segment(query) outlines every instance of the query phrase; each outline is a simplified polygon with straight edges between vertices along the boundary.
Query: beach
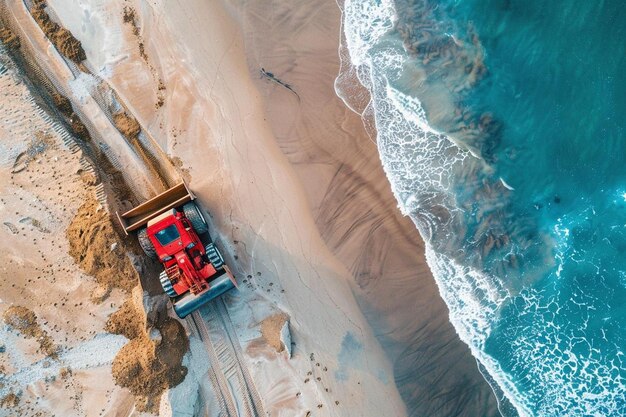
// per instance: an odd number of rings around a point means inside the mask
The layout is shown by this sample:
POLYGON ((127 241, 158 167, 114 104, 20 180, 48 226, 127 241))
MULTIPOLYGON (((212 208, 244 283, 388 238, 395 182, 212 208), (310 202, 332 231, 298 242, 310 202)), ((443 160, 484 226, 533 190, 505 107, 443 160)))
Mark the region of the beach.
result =
MULTIPOLYGON (((451 416, 497 415, 496 401, 468 349, 457 336, 424 257, 424 245, 412 221, 401 214, 379 159, 375 139, 367 133, 360 117, 345 106, 333 88, 340 67, 341 11, 335 2, 322 0, 297 4, 269 2, 109 1, 49 0, 49 13, 83 43, 88 73, 69 72, 48 45, 22 4, 8 4, 8 18, 21 23, 23 41, 50 58, 48 71, 90 122, 99 143, 103 143, 135 195, 142 199, 152 197, 171 182, 184 178, 209 216, 214 233, 239 282, 240 289, 225 296, 221 315, 228 316, 240 347, 243 366, 248 370, 266 412, 276 415, 451 416), (143 159, 128 143, 123 132, 102 114, 95 90, 113 98, 108 106, 132 115, 142 128, 139 139, 152 157, 143 159), (262 322, 276 316, 289 316, 290 354, 279 352, 262 335, 262 322)), ((191 350, 182 363, 190 370, 183 384, 166 391, 161 398, 160 415, 211 415, 213 403, 199 387, 206 378, 200 337, 187 327, 191 350)), ((111 405, 111 395, 124 395, 125 405, 131 400, 126 389, 90 399, 85 415, 121 415, 137 415, 130 405, 120 414, 111 405)), ((20 294, 9 294, 0 306, 3 310, 22 301, 20 294)), ((58 412, 66 408, 60 400, 36 406, 58 412)), ((49 321, 56 310, 34 307, 35 314, 49 321)), ((154 294, 147 272, 140 280, 145 291, 154 294)), ((104 318, 89 323, 105 336, 104 318)), ((120 190, 108 185, 110 200, 120 190)), ((31 381, 22 381, 22 390, 27 390, 31 381)), ((117 198, 121 207, 131 202, 117 198)), ((102 376, 113 388, 111 377, 102 376)))

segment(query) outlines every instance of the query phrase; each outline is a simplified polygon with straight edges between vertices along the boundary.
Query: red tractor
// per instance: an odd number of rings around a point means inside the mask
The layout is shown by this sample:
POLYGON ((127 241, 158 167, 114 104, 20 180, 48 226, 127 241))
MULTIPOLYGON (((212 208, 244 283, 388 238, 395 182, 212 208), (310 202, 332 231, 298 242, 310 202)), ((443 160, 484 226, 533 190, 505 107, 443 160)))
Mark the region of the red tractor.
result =
POLYGON ((154 259, 159 259, 165 269, 160 274, 160 281, 165 293, 171 297, 176 314, 181 318, 186 316, 204 304, 236 286, 236 281, 210 237, 206 221, 194 201, 195 197, 184 183, 177 185, 123 214, 117 216, 126 233, 137 231, 139 242, 146 255, 154 259))

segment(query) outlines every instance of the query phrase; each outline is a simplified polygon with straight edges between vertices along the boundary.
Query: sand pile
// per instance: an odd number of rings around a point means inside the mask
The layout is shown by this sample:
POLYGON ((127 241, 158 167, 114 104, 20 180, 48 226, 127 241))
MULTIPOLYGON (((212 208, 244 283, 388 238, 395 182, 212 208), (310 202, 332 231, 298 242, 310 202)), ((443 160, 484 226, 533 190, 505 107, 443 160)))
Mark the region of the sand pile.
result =
POLYGON ((6 324, 22 333, 26 338, 35 338, 40 346, 40 352, 50 357, 55 358, 58 354, 58 348, 53 342, 52 338, 41 328, 37 320, 37 317, 34 312, 27 308, 22 306, 11 306, 3 313, 3 319, 6 324))
POLYGON ((119 241, 108 213, 93 196, 82 204, 66 231, 66 235, 70 246, 69 253, 85 272, 95 277, 96 281, 102 286, 109 289, 115 286, 130 292, 139 281, 138 275, 127 255, 128 248, 119 241))
POLYGON ((114 123, 116 127, 126 138, 130 139, 134 139, 140 134, 141 128, 139 124, 135 118, 126 114, 125 112, 120 112, 113 115, 114 123))
POLYGON ((279 353, 284 351, 286 347, 281 336, 282 330, 289 319, 288 315, 284 313, 280 313, 271 316, 265 319, 261 323, 261 333, 266 342, 279 353))
POLYGON ((125 335, 131 341, 122 348, 114 360, 112 368, 113 377, 118 385, 128 388, 135 397, 137 408, 141 411, 158 412, 160 398, 165 389, 173 387, 181 383, 187 374, 187 368, 182 365, 182 358, 190 346, 183 327, 179 322, 157 311, 153 327, 146 329, 146 322, 140 291, 134 291, 134 296, 125 302, 121 308, 110 317, 106 327, 108 332, 125 335))
POLYGON ((52 21, 49 16, 45 11, 46 3, 43 1, 38 1, 32 6, 31 13, 33 17, 45 34, 55 46, 60 53, 77 64, 79 64, 86 59, 86 55, 81 43, 73 36, 71 32, 52 21))
POLYGON ((53 102, 56 108, 61 111, 62 114, 68 117, 75 113, 74 112, 72 107, 71 102, 68 98, 57 92, 53 92, 51 96, 52 96, 53 102))
POLYGON ((18 406, 20 401, 20 399, 16 394, 12 393, 11 393, 0 399, 0 407, 5 408, 14 408, 18 406))
POLYGON ((87 128, 74 111, 74 110, 69 99, 56 91, 52 91, 51 96, 54 105, 61 113, 65 117, 69 124, 71 129, 76 136, 84 140, 89 140, 90 136, 87 128))
POLYGON ((139 138, 141 127, 137 119, 130 114, 124 111, 113 114, 113 121, 116 128, 129 142, 132 146, 136 154, 144 160, 146 164, 146 168, 152 173, 154 179, 157 179, 160 183, 162 189, 168 189, 168 184, 158 166, 154 164, 159 160, 155 157, 153 152, 143 144, 139 138))
POLYGON ((20 41, 18 37, 10 30, 6 28, 2 28, 1 30, 0 28, 0 41, 2 42, 10 48, 19 48, 20 46, 20 41))
POLYGON ((88 131, 85 125, 74 112, 69 118, 70 127, 76 136, 84 140, 89 140, 90 136, 88 131))
POLYGON ((132 340, 140 336, 141 333, 144 332, 145 324, 142 318, 142 312, 138 311, 133 300, 129 298, 122 305, 119 310, 112 314, 106 324, 105 330, 114 334, 120 334, 132 340))

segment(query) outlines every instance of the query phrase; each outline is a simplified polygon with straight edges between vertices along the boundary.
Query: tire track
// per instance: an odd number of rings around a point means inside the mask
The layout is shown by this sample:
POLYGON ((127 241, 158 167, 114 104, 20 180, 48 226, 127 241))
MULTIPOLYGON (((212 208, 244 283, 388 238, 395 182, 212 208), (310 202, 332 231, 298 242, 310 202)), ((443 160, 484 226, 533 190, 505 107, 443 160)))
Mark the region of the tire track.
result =
POLYGON ((260 396, 253 381, 251 376, 248 371, 247 366, 244 365, 243 354, 225 303, 222 297, 215 301, 217 313, 221 320, 232 347, 233 353, 236 359, 241 376, 247 398, 246 399, 250 405, 254 416, 263 417, 265 414, 260 396))
POLYGON ((226 417, 236 417, 238 414, 231 394, 229 389, 227 380, 224 376, 223 372, 216 371, 216 368, 222 370, 219 366, 220 362, 217 354, 211 342, 211 338, 208 330, 199 311, 194 311, 187 320, 197 332, 200 339, 203 343, 205 347, 210 360, 209 374, 209 378, 214 390, 213 391, 217 398, 221 408, 221 413, 226 417))
POLYGON ((217 377, 220 388, 220 393, 227 404, 231 402, 234 406, 234 413, 229 407, 230 417, 265 417, 261 400, 243 359, 241 349, 223 299, 218 298, 192 314, 194 323, 198 328, 204 343, 211 352, 212 368, 216 373, 218 368, 221 373, 217 377), (227 390, 223 390, 223 386, 227 386, 227 390))

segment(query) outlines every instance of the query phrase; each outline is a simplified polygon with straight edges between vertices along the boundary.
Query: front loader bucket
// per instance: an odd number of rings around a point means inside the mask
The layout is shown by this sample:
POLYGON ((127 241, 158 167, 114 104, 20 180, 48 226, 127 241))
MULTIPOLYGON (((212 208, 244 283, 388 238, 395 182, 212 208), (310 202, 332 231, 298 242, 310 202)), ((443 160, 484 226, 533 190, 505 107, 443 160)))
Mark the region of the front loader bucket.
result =
POLYGON ((151 219, 155 218, 166 211, 183 205, 186 203, 195 199, 195 197, 184 182, 182 182, 134 208, 122 214, 117 213, 118 220, 127 234, 140 228, 148 223, 151 219))
POLYGON ((233 288, 237 286, 236 282, 228 269, 227 272, 210 282, 210 286, 207 290, 195 295, 188 293, 182 296, 174 302, 174 310, 179 318, 183 318, 210 301, 218 297, 233 288))

